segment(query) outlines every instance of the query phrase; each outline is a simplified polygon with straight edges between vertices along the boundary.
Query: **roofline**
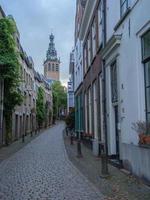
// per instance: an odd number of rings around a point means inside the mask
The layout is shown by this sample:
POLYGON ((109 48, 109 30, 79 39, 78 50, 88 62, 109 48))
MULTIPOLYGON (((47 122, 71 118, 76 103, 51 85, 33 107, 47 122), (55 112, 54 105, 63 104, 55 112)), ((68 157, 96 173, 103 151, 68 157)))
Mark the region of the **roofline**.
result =
POLYGON ((4 11, 0 5, 0 12, 1 12, 3 17, 6 17, 6 15, 4 11))

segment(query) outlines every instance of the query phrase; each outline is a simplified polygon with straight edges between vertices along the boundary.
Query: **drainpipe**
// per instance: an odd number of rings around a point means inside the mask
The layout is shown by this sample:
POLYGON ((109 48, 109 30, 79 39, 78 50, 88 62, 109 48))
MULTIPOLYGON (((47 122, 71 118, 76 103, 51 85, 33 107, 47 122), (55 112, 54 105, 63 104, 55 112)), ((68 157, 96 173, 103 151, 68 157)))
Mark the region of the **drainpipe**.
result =
MULTIPOLYGON (((107 133, 107 115, 106 110, 107 112, 106 105, 106 75, 105 60, 103 60, 102 67, 102 92, 103 96, 102 94, 103 100, 102 98, 103 110, 103 118, 104 116, 103 125, 103 129, 105 141, 104 142, 103 149, 103 153, 101 155, 101 165, 102 163, 101 172, 101 177, 105 178, 108 177, 109 174, 108 169, 108 150, 107 133)), ((106 1, 104 0, 103 3, 103 16, 104 22, 103 20, 104 25, 103 34, 104 34, 103 41, 103 46, 105 49, 106 41, 106 37, 107 39, 106 34, 106 1)))
MULTIPOLYGON (((104 102, 103 107, 104 105, 104 126, 105 142, 106 152, 106 156, 108 156, 108 148, 107 133, 107 115, 106 110, 107 112, 106 105, 106 71, 105 64, 105 60, 103 60, 103 65, 102 69, 103 75, 103 88, 104 102)), ((103 10, 104 18, 104 47, 106 46, 107 38, 107 20, 106 22, 107 14, 106 12, 107 8, 107 0, 105 0, 103 1, 104 7, 104 12, 103 10)))
POLYGON ((107 133, 107 116, 106 101, 106 71, 105 64, 105 60, 103 60, 103 65, 102 69, 103 73, 102 71, 103 75, 103 93, 102 91, 103 95, 103 115, 104 119, 103 124, 104 122, 104 128, 105 142, 105 150, 104 150, 106 154, 107 157, 108 155, 108 148, 107 133))
POLYGON ((81 144, 81 92, 78 97, 79 98, 78 101, 79 102, 78 107, 79 113, 78 111, 79 123, 78 138, 77 141, 77 157, 81 157, 80 158, 82 157, 81 144))

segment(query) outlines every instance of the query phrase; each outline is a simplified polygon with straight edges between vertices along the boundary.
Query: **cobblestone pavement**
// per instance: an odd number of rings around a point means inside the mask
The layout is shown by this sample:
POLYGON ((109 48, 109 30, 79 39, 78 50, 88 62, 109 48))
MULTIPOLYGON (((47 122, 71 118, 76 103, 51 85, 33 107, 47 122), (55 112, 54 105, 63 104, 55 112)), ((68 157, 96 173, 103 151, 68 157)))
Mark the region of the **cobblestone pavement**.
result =
POLYGON ((64 127, 64 123, 62 123, 46 131, 32 141, 19 151, 4 161, 0 163, 0 199, 5 200, 99 200, 104 199, 103 195, 95 188, 93 184, 88 181, 71 163, 68 159, 65 149, 62 136, 62 131, 64 127))
POLYGON ((20 140, 15 141, 11 144, 8 146, 4 146, 0 148, 0 163, 4 160, 5 160, 15 153, 19 151, 19 150, 25 146, 30 142, 36 138, 37 137, 44 131, 43 130, 39 131, 37 131, 39 132, 35 134, 35 132, 31 138, 31 136, 29 133, 26 137, 25 135, 24 142, 23 144, 22 142, 22 138, 18 139, 20 140))

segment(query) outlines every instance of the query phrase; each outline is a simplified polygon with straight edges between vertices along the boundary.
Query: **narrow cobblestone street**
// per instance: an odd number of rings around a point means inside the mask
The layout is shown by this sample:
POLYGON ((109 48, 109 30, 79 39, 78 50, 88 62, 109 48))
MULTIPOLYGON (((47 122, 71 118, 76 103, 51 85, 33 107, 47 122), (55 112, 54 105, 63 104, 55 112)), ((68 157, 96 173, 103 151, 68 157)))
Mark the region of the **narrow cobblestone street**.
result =
POLYGON ((68 159, 63 142, 62 131, 64 127, 63 122, 46 131, 32 141, 19 151, 7 159, 0 163, 0 199, 5 200, 28 200, 32 199, 39 200, 45 199, 52 200, 64 200, 62 199, 71 200, 99 200, 104 198, 92 184, 74 167, 68 159))

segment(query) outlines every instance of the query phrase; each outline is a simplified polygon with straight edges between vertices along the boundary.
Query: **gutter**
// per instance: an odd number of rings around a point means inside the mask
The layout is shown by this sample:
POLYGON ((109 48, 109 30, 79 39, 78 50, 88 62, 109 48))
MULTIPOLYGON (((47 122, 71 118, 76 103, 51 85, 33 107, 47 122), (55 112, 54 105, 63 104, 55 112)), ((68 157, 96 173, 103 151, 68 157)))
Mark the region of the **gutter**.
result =
MULTIPOLYGON (((104 150, 106 154, 107 157, 108 155, 108 147, 107 132, 107 114, 106 110, 107 112, 106 103, 106 75, 105 60, 103 60, 102 68, 103 80, 102 79, 103 86, 102 88, 103 92, 102 90, 103 96, 103 108, 104 124, 104 130, 105 144, 104 150)), ((104 47, 105 49, 107 38, 107 29, 106 31, 107 23, 106 25, 107 21, 106 19, 107 17, 106 13, 107 7, 107 3, 106 1, 108 0, 103 0, 104 8, 103 12, 104 22, 104 47)))

